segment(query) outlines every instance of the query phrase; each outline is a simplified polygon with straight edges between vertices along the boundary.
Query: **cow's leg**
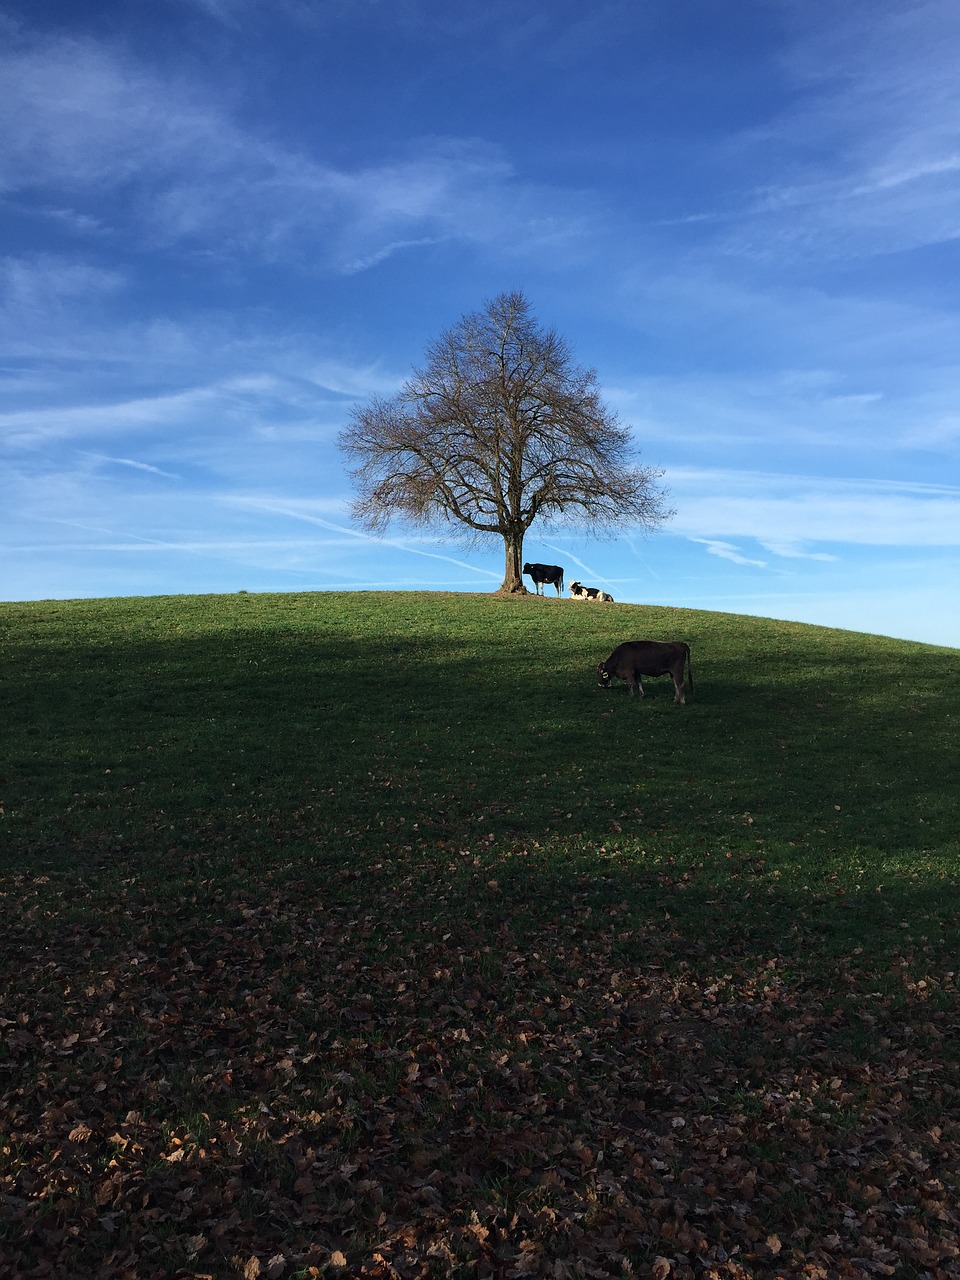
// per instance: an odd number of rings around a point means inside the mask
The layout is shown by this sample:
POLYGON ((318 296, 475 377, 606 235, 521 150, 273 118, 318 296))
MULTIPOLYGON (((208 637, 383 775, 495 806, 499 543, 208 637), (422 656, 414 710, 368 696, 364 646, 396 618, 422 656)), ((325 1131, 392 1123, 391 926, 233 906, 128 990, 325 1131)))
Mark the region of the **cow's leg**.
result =
POLYGON ((675 693, 674 701, 680 704, 685 704, 685 691, 683 677, 674 675, 675 693))

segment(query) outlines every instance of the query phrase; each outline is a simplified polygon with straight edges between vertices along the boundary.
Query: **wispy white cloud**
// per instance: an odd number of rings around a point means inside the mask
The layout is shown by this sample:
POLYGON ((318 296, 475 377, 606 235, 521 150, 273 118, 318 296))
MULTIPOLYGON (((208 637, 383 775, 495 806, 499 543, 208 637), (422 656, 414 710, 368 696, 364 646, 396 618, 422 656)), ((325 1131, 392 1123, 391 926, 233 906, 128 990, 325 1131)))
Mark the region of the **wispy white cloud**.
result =
POLYGON ((112 404, 84 405, 0 413, 0 436, 8 446, 16 448, 32 448, 52 439, 95 436, 105 437, 172 422, 181 422, 211 404, 218 394, 214 388, 197 388, 174 394, 140 398, 112 404))
POLYGON ((377 394, 388 395, 398 389, 405 375, 387 370, 380 365, 367 362, 350 364, 330 359, 317 360, 315 356, 301 358, 298 376, 318 387, 349 399, 364 398, 377 394))
POLYGON ((56 192, 58 216, 86 229, 110 219, 114 230, 128 235, 128 220, 142 243, 188 248, 200 245, 217 255, 239 251, 272 260, 310 247, 312 259, 322 266, 350 273, 365 269, 404 249, 451 239, 482 244, 533 244, 582 234, 586 220, 574 210, 578 197, 570 193, 563 216, 544 217, 544 195, 518 178, 500 149, 475 139, 425 138, 409 146, 406 154, 369 166, 339 167, 314 154, 259 137, 240 126, 218 96, 189 81, 173 81, 88 40, 60 38, 22 42, 0 54, 0 76, 5 88, 0 127, 0 192, 40 195, 45 209, 56 192))
POLYGON ((923 4, 875 9, 856 6, 825 30, 814 20, 795 54, 795 63, 806 80, 805 108, 782 121, 781 139, 788 153, 814 150, 821 176, 771 194, 771 208, 794 209, 782 229, 801 254, 813 249, 842 256, 894 252, 960 237, 960 84, 956 79, 954 52, 960 33, 956 7, 946 0, 929 0, 923 4))
POLYGON ((353 260, 345 259, 342 264, 342 269, 345 274, 353 274, 370 269, 398 253, 408 249, 439 244, 443 242, 441 237, 432 236, 413 239, 397 240, 382 245, 373 252, 353 260))
POLYGON ((112 434, 125 423, 194 421, 204 411, 208 422, 236 425, 243 410, 250 430, 270 432, 309 426, 315 434, 338 426, 345 403, 376 394, 392 394, 405 375, 366 351, 351 360, 344 342, 318 340, 318 333, 290 326, 273 315, 199 311, 174 318, 141 310, 129 316, 130 296, 138 287, 118 272, 47 253, 0 258, 0 343, 6 360, 0 378, 4 409, 0 413, 0 438, 27 448, 31 443, 98 431, 112 434))
MULTIPOLYGON (((42 405, 0 413, 0 445, 19 450, 35 449, 50 441, 76 439, 103 440, 164 427, 183 437, 188 432, 195 441, 199 430, 205 440, 221 436, 227 449, 240 438, 305 439, 329 439, 342 420, 351 397, 338 391, 333 398, 324 395, 326 388, 310 374, 298 378, 272 373, 226 377, 212 383, 164 393, 109 402, 42 405)), ((365 371, 358 367, 352 375, 356 387, 364 385, 365 371)), ((350 381, 347 369, 336 370, 343 385, 350 381)), ((386 380, 374 372, 369 379, 374 386, 386 380)), ((182 437, 177 444, 181 449, 189 445, 182 437)))
POLYGON ((675 277, 653 295, 668 326, 684 312, 691 345, 700 350, 728 322, 759 353, 757 366, 716 370, 684 369, 673 375, 651 374, 604 385, 606 394, 626 422, 635 427, 641 447, 678 453, 682 449, 712 457, 751 448, 767 467, 789 461, 797 469, 848 467, 853 457, 891 455, 907 449, 947 455, 953 467, 959 434, 956 408, 956 320, 948 311, 901 302, 877 302, 852 296, 830 298, 792 287, 766 291, 735 288, 702 279, 700 298, 695 298, 695 280, 675 277))
MULTIPOLYGON (((540 537, 539 540, 542 544, 566 559, 571 560, 586 574, 589 580, 586 585, 595 585, 599 583, 609 589, 612 581, 594 569, 572 551, 569 545, 565 546, 559 546, 540 537)), ((569 583, 570 575, 566 575, 569 583)))
POLYGON ((170 479, 179 479, 180 477, 175 473, 164 470, 154 465, 133 459, 95 454, 87 454, 94 462, 118 466, 127 467, 170 479))
POLYGON ((217 21, 233 26, 237 23, 245 10, 249 9, 254 0, 186 0, 186 4, 195 6, 217 21))
POLYGON ((689 540, 706 546, 708 553, 722 559, 728 560, 735 564, 762 568, 766 567, 767 561, 749 558, 734 545, 729 542, 721 540, 693 537, 689 540))
POLYGON ((670 473, 673 500, 678 510, 670 530, 693 539, 713 542, 749 538, 782 555, 785 548, 800 550, 825 544, 884 547, 960 547, 960 488, 951 486, 771 474, 725 470, 709 471, 677 468, 670 473))
POLYGON ((794 24, 795 41, 780 70, 793 88, 790 104, 771 119, 731 139, 729 157, 739 170, 759 177, 752 193, 745 188, 734 228, 717 225, 728 250, 765 260, 848 258, 895 252, 957 239, 960 234, 957 199, 960 182, 960 83, 956 77, 954 51, 960 35, 960 15, 952 0, 927 0, 911 5, 850 4, 842 7, 812 3, 787 7, 785 14, 794 24))
POLYGON ((810 551, 799 544, 770 539, 761 539, 761 545, 772 554, 787 559, 817 561, 826 563, 838 561, 838 557, 832 553, 810 551))
MULTIPOLYGON (((403 552, 453 564, 471 573, 489 579, 499 578, 497 573, 448 555, 424 549, 420 544, 424 539, 397 538, 374 536, 354 527, 340 524, 312 513, 302 505, 269 498, 234 496, 224 499, 229 505, 242 507, 249 510, 278 515, 317 525, 355 540, 392 548, 403 552)), ((315 511, 317 504, 311 504, 315 511)))
POLYGON ((216 556, 258 553, 282 553, 287 556, 292 552, 308 551, 312 553, 335 546, 328 540, 243 538, 239 539, 202 538, 193 540, 179 539, 153 539, 128 533, 119 533, 103 541, 72 541, 59 543, 41 542, 10 543, 5 549, 16 554, 55 550, 80 554, 87 552, 137 554, 178 552, 183 554, 216 556))
POLYGON ((960 169, 960 154, 953 154, 940 158, 933 158, 901 167, 897 166, 883 166, 866 179, 862 185, 854 188, 851 194, 855 196, 871 195, 922 180, 926 178, 955 173, 960 169))
POLYGON ((19 324, 29 323, 38 315, 48 322, 59 309, 80 302, 88 304, 90 299, 116 295, 125 285, 124 277, 119 271, 85 263, 48 253, 41 253, 26 257, 8 256, 0 259, 0 307, 5 320, 19 324))

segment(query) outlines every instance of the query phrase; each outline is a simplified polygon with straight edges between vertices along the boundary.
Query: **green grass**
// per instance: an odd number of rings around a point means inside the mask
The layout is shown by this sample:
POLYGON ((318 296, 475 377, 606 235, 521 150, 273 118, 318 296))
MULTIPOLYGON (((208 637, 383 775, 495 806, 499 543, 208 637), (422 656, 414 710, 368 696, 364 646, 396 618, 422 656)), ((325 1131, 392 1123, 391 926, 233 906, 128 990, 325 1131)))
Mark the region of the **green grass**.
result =
MULTIPOLYGON (((766 894, 787 910, 800 899, 845 897, 844 909, 871 932, 920 912, 933 922, 953 908, 941 885, 956 878, 960 763, 960 658, 955 652, 849 633, 725 615, 626 606, 592 610, 573 603, 448 595, 364 594, 147 599, 3 606, 7 754, 2 770, 6 866, 12 871, 153 878, 224 860, 248 873, 294 860, 359 870, 389 851, 431 880, 441 845, 466 846, 488 863, 521 846, 541 864, 535 877, 519 862, 506 870, 515 896, 540 901, 544 875, 565 892, 578 876, 597 899, 636 889, 696 918, 719 892, 731 927, 789 929, 789 918, 745 905, 766 894), (596 688, 592 668, 621 638, 635 636, 686 637, 693 649, 697 696, 685 709, 673 706, 667 680, 651 681, 644 701, 596 688)), ((833 932, 836 916, 823 904, 810 926, 833 932)))
POLYGON ((960 925, 960 652, 877 637, 695 610, 425 593, 323 593, 0 604, 2 738, 0 820, 2 1185, 20 1216, 7 1244, 13 1273, 47 1251, 75 1274, 240 1274, 253 1255, 287 1275, 345 1265, 359 1274, 502 1274, 589 1255, 596 1274, 644 1274, 656 1256, 672 1258, 676 1275, 705 1257, 721 1276, 802 1275, 801 1264, 836 1266, 846 1207, 859 1206, 880 1267, 906 1213, 920 1223, 896 1275, 935 1275, 956 1233, 927 1184, 948 1177, 957 1128, 956 973, 960 925), (646 700, 596 687, 595 663, 628 638, 687 639, 697 694, 678 708, 667 680, 649 680, 646 700), (692 1226, 657 1234, 666 1204, 684 1203, 703 1241, 683 1243, 692 1226), (710 1211, 753 1170, 750 1213, 710 1211), (876 1197, 892 1166, 914 1200, 876 1197), (926 1168, 902 1163, 911 1142, 926 1168), (169 1161, 173 1137, 189 1154, 169 1161), (67 1140, 81 1121, 92 1136, 67 1140))

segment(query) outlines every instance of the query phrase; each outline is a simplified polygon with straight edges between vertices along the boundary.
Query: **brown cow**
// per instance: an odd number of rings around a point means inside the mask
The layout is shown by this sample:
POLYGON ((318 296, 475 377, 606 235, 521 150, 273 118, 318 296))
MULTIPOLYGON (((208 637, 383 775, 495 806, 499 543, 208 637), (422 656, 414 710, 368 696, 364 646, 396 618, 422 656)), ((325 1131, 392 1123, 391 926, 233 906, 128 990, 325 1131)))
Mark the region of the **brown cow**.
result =
POLYGON ((675 702, 685 703, 684 671, 686 667, 691 695, 694 691, 689 645, 684 642, 629 641, 620 644, 606 660, 599 663, 597 669, 598 683, 601 687, 610 688, 614 677, 626 680, 632 696, 639 688, 640 696, 645 696, 641 677, 670 674, 675 684, 675 702))

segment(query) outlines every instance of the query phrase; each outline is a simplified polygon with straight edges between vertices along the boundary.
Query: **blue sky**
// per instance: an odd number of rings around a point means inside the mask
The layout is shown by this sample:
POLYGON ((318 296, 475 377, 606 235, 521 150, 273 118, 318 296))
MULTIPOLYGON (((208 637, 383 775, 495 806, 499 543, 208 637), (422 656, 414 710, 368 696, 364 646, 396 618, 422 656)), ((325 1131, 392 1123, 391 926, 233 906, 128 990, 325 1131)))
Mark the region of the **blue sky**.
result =
POLYGON ((960 646, 960 75, 960 7, 952 0, 597 0, 170 0, 0 1, 0 597, 6 600, 204 592, 393 588, 488 591, 503 577, 502 543, 469 548, 397 527, 382 541, 363 535, 349 520, 350 487, 334 442, 353 405, 397 389, 435 336, 500 291, 522 288, 542 324, 559 329, 579 362, 596 368, 605 399, 635 431, 643 463, 663 468, 676 518, 659 535, 603 541, 533 526, 524 552, 625 600, 779 617, 960 646))

